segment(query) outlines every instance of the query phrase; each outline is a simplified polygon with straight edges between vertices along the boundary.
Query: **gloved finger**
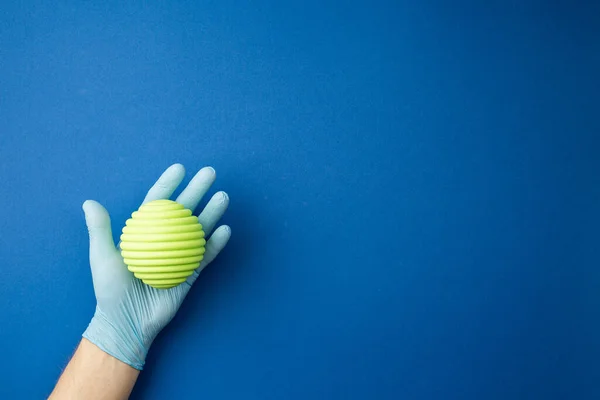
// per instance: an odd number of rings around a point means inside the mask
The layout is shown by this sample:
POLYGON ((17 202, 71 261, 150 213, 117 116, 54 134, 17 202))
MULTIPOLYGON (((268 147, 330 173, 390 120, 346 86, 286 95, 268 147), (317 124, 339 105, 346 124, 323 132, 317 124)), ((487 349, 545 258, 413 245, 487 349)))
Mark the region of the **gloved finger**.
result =
POLYGON ((142 204, 155 200, 162 199, 167 199, 171 196, 183 179, 185 175, 185 168, 180 164, 175 164, 167 168, 148 192, 142 204))
POLYGON ((202 261, 198 269, 199 272, 216 258, 216 257, 224 248, 227 244, 230 239, 231 235, 231 229, 228 225, 223 225, 217 228, 208 241, 206 245, 205 253, 202 261))
POLYGON ((84 202, 82 207, 84 211, 87 228, 88 228, 90 244, 90 260, 97 259, 104 257, 111 257, 117 253, 112 235, 110 218, 108 213, 102 205, 92 200, 88 200, 84 202))
POLYGON ((216 176, 215 170, 211 167, 204 167, 195 175, 187 186, 179 196, 178 196, 176 201, 192 211, 197 207, 201 199, 206 193, 215 180, 216 176))
POLYGON ((199 215, 198 219, 207 237, 228 208, 229 202, 229 198, 226 192, 221 191, 216 193, 215 193, 204 209, 199 215))
POLYGON ((216 258, 217 255, 221 252, 228 242, 231 236, 231 228, 225 224, 217 228, 206 244, 205 249, 204 257, 200 265, 186 281, 191 285, 195 282, 201 271, 216 258))

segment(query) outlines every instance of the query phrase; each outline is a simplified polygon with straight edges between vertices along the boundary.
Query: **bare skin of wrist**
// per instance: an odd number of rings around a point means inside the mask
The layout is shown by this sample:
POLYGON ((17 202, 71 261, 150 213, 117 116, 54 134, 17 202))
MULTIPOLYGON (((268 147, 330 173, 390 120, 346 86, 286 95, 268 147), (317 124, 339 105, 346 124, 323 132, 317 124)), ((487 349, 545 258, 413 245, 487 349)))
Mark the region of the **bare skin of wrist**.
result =
POLYGON ((104 352, 86 339, 82 339, 72 358, 62 374, 55 388, 51 394, 48 400, 68 400, 75 399, 98 400, 124 400, 128 398, 139 375, 139 371, 104 352))

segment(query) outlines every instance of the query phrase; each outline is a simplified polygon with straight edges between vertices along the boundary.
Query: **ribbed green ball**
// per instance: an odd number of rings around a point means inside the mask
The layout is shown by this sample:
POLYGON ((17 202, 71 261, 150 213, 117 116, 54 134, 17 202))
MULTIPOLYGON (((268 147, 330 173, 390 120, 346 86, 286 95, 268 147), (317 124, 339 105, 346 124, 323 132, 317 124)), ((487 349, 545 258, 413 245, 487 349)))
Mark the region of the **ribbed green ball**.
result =
POLYGON ((169 200, 156 200, 143 205, 127 220, 121 236, 121 253, 128 268, 138 278, 150 286, 161 289, 171 288, 184 282, 199 266, 205 251, 205 244, 204 233, 197 217, 192 215, 192 211, 177 202, 169 200))

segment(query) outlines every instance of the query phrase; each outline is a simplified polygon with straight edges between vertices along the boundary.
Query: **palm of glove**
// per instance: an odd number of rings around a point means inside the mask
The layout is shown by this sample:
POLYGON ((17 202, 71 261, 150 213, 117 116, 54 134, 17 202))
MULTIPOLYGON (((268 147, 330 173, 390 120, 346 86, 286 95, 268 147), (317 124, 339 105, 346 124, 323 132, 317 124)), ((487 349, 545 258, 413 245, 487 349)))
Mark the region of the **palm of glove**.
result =
POLYGON ((149 347, 156 336, 173 318, 191 286, 188 282, 169 289, 157 289, 147 285, 133 276, 119 255, 112 260, 105 259, 99 261, 99 265, 95 265, 97 261, 92 262, 92 268, 103 270, 120 270, 124 273, 110 275, 104 274, 94 275, 94 289, 97 301, 97 314, 101 314, 108 321, 121 321, 125 315, 129 321, 129 327, 136 336, 149 347), (110 263, 114 265, 102 265, 102 263, 110 263))
MULTIPOLYGON (((148 349, 156 336, 173 318, 198 275, 218 254, 225 246, 230 237, 231 232, 228 226, 220 226, 208 239, 204 258, 199 267, 185 283, 168 289, 157 289, 147 285, 137 278, 128 270, 118 249, 113 242, 109 214, 98 202, 88 201, 83 205, 90 238, 90 262, 97 304, 96 313, 84 335, 89 340, 108 353, 136 368, 141 369, 148 349)), ((215 179, 215 171, 209 167, 200 170, 176 200, 187 208, 194 210, 215 179)), ((168 199, 183 179, 184 173, 183 165, 175 164, 167 169, 149 191, 143 203, 159 199, 168 199)), ((198 217, 208 237, 228 206, 228 196, 223 192, 218 192, 211 199, 198 217)))

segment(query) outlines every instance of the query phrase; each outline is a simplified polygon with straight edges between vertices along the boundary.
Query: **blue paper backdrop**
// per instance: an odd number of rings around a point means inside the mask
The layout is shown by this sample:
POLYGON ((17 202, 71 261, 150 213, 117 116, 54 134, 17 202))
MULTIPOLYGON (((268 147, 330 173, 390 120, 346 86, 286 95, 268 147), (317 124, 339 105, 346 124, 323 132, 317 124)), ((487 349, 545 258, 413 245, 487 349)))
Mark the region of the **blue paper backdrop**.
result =
POLYGON ((157 340, 132 398, 138 399, 600 399, 600 260, 600 157, 599 134, 600 8, 597 2, 525 1, 201 2, 20 2, 2 7, 0 23, 0 399, 40 399, 49 393, 91 316, 95 305, 87 259, 87 235, 80 206, 88 197, 102 202, 111 212, 115 234, 163 169, 175 162, 184 163, 190 175, 206 164, 218 171, 217 189, 228 190, 232 203, 225 220, 233 229, 233 240, 218 261, 205 272, 173 322, 157 340))

